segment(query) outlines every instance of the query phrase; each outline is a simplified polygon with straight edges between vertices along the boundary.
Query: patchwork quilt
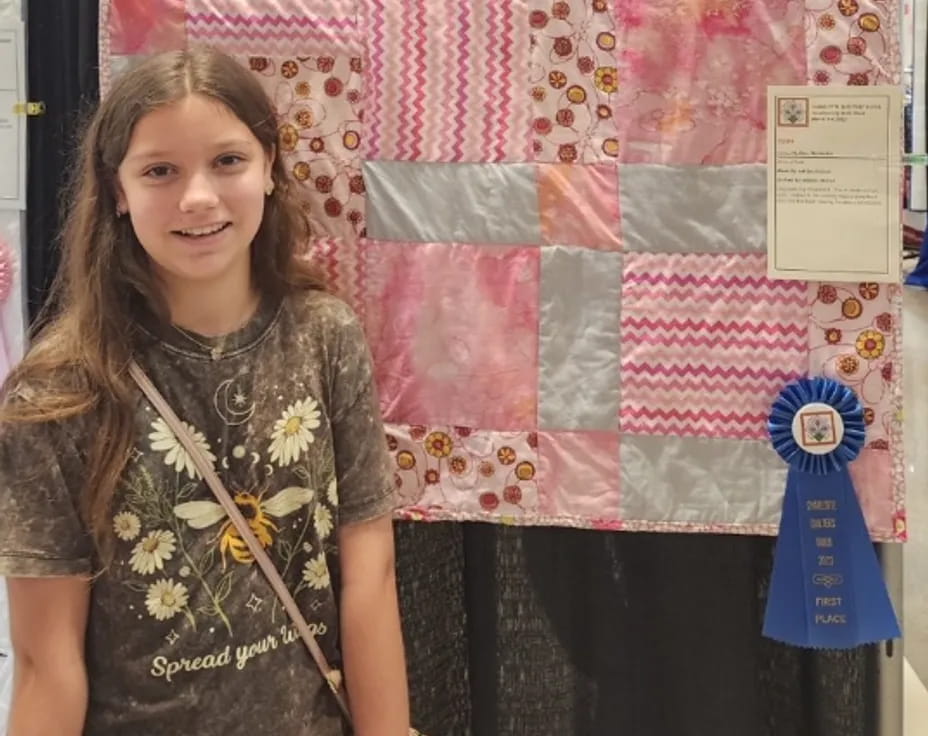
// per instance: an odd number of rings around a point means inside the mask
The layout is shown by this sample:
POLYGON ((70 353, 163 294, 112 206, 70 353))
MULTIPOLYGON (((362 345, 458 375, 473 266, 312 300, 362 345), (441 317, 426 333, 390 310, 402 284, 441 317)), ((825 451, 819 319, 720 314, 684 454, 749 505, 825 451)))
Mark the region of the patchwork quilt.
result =
POLYGON ((892 284, 773 281, 766 277, 765 105, 767 85, 883 85, 900 83, 898 0, 102 0, 100 37, 102 84, 146 55, 191 44, 213 44, 236 56, 264 85, 279 111, 280 151, 301 190, 316 233, 309 251, 325 267, 333 288, 363 316, 372 350, 404 518, 571 526, 597 529, 776 534, 787 468, 771 449, 765 428, 769 405, 787 383, 804 375, 830 375, 855 389, 866 407, 867 445, 851 469, 873 538, 888 541, 906 538, 901 431, 901 289, 892 284))

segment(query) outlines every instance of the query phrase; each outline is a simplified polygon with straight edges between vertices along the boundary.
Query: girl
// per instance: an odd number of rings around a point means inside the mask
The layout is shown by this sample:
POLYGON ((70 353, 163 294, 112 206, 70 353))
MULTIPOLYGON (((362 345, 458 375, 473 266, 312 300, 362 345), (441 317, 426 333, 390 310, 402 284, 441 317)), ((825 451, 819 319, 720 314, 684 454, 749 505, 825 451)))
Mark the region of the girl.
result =
POLYGON ((276 148, 276 114, 256 79, 236 61, 210 49, 152 57, 117 80, 89 125, 77 165, 52 316, 32 349, 6 382, 0 427, 0 573, 8 577, 15 673, 10 736, 249 734, 328 736, 344 732, 336 703, 235 527, 229 522, 173 432, 136 388, 126 370, 131 359, 138 361, 186 424, 285 579, 329 659, 342 662, 357 736, 406 736, 409 724, 405 672, 393 567, 392 482, 366 345, 358 321, 344 304, 324 292, 315 274, 297 253, 309 234, 276 148))

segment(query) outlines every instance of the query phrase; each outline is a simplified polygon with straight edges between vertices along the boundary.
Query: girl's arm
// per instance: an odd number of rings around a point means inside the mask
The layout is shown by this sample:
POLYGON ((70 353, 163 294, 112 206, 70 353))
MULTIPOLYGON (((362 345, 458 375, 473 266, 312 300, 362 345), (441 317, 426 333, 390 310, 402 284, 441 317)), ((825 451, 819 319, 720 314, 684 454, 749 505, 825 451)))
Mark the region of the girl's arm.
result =
POLYGON ((410 723, 406 672, 395 579, 393 528, 391 515, 387 514, 375 520, 345 525, 340 528, 338 540, 340 554, 341 580, 340 602, 342 647, 346 681, 356 736, 407 736, 410 723))
POLYGON ((10 609, 10 625, 14 659, 14 679, 10 718, 7 731, 8 736, 79 736, 83 732, 88 698, 88 685, 84 655, 84 649, 90 594, 90 583, 85 577, 61 577, 57 578, 7 578, 10 609))

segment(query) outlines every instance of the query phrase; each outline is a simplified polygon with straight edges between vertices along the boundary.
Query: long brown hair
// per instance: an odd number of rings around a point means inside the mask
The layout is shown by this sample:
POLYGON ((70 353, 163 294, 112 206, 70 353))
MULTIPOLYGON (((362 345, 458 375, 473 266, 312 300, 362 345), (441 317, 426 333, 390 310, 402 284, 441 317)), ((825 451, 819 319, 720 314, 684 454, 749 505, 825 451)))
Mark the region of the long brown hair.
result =
POLYGON ((67 196, 67 210, 61 235, 62 261, 40 324, 44 324, 30 351, 6 379, 0 424, 54 422, 89 413, 94 419, 94 440, 87 453, 88 471, 81 497, 81 514, 104 559, 111 541, 109 510, 134 441, 133 420, 136 394, 127 370, 136 336, 136 322, 130 318, 142 305, 167 320, 167 309, 150 268, 148 258, 135 236, 128 217, 117 217, 116 175, 137 122, 149 112, 195 93, 221 102, 249 127, 267 154, 273 156, 273 193, 266 199, 264 216, 252 246, 252 270, 256 286, 262 294, 282 297, 294 291, 323 288, 320 272, 301 256, 309 234, 309 223, 295 196, 280 156, 276 156, 277 124, 274 108, 256 78, 235 60, 211 48, 198 48, 159 54, 119 76, 89 121, 79 146, 67 196), (27 386, 29 400, 16 400, 27 386))

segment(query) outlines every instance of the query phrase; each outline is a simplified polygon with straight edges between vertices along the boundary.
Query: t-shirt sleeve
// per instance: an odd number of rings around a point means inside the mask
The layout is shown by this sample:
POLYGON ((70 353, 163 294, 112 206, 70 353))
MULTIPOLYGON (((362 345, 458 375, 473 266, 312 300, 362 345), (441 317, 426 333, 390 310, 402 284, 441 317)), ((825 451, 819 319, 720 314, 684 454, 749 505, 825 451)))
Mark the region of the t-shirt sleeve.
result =
POLYGON ((339 501, 339 518, 341 523, 362 522, 390 513, 396 506, 394 478, 381 417, 370 352, 357 317, 346 306, 339 310, 337 344, 331 367, 331 418, 339 501))
POLYGON ((50 577, 85 574, 91 572, 93 544, 78 511, 78 497, 85 473, 83 461, 70 435, 61 424, 18 424, 0 427, 0 575, 10 577, 50 577))

